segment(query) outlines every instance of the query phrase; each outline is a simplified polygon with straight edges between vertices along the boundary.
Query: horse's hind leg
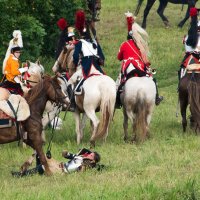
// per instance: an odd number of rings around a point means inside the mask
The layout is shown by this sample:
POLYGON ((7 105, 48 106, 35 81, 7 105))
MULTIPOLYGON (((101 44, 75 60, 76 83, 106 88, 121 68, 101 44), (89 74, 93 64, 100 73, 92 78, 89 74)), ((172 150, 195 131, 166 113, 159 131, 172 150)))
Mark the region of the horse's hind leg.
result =
POLYGON ((99 123, 99 119, 97 117, 95 113, 95 109, 91 110, 90 111, 85 109, 85 111, 89 119, 92 121, 93 127, 92 135, 90 139, 91 146, 95 146, 95 142, 93 138, 95 138, 95 134, 96 135, 99 123))
POLYGON ((82 131, 81 128, 80 112, 76 111, 75 110, 74 116, 75 118, 76 130, 77 144, 78 146, 81 142, 82 137, 80 136, 82 135, 81 132, 82 131))
POLYGON ((160 0, 160 4, 158 9, 157 12, 163 21, 166 27, 170 26, 169 25, 169 21, 168 20, 164 15, 165 14, 163 14, 168 2, 167 1, 163 1, 161 2, 160 0))
POLYGON ((124 119, 123 123, 124 135, 124 141, 127 142, 128 140, 128 118, 125 107, 123 107, 123 111, 124 119))

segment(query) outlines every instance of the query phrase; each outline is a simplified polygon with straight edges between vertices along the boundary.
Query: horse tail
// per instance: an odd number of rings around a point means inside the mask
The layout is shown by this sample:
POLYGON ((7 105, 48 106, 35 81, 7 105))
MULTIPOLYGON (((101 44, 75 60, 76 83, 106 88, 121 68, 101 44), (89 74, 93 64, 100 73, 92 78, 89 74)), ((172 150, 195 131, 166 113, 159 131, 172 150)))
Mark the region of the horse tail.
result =
POLYGON ((106 136, 107 130, 113 117, 114 111, 115 102, 116 96, 114 95, 108 95, 108 93, 107 92, 103 92, 101 100, 100 109, 100 113, 101 113, 99 125, 96 133, 91 139, 91 141, 94 141, 99 138, 106 138, 106 136))
POLYGON ((188 88, 189 101, 191 113, 192 117, 196 123, 196 130, 194 131, 197 131, 197 128, 200 129, 200 101, 199 103, 200 95, 200 87, 198 83, 196 82, 198 81, 190 81, 188 88))
POLYGON ((138 2, 134 15, 137 16, 139 12, 141 6, 143 2, 143 0, 138 0, 138 2))
POLYGON ((135 113, 135 121, 136 137, 138 142, 143 141, 145 140, 147 132, 147 116, 149 113, 149 106, 146 100, 145 95, 146 94, 142 94, 139 90, 137 97, 136 98, 136 102, 132 109, 133 109, 133 113, 135 113))

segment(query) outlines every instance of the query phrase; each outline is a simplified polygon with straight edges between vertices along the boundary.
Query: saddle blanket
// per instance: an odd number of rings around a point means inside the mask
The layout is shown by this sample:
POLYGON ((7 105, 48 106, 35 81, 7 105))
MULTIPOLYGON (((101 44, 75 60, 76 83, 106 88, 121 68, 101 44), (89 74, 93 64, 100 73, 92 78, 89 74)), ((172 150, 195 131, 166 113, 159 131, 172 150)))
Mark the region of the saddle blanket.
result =
POLYGON ((19 121, 23 121, 27 119, 30 115, 30 111, 29 106, 25 99, 21 96, 19 95, 11 94, 8 99, 9 103, 10 102, 13 108, 13 110, 12 110, 7 101, 7 100, 4 100, 0 101, 0 110, 1 110, 8 116, 14 119, 16 114, 16 120, 19 121), (14 112, 12 111, 14 110, 14 112))
POLYGON ((13 126, 12 125, 12 119, 5 113, 1 110, 0 111, 0 128, 5 128, 13 126))

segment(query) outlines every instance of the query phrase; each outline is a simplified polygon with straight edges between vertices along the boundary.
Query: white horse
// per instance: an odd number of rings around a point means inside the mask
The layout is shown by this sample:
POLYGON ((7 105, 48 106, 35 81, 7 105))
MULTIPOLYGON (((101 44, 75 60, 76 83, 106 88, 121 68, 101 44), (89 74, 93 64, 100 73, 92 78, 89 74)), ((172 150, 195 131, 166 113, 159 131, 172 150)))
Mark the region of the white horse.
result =
MULTIPOLYGON (((77 106, 76 110, 74 114, 76 125, 77 144, 80 144, 83 137, 83 131, 85 124, 86 116, 91 120, 92 128, 92 135, 90 141, 93 146, 95 143, 96 139, 103 137, 104 139, 108 134, 108 128, 112 119, 114 111, 116 96, 116 88, 114 80, 107 76, 100 74, 96 76, 92 76, 85 80, 82 87, 82 91, 83 91, 82 95, 76 95, 75 98, 77 106), (95 111, 100 108, 100 120, 96 117, 95 111), (84 114, 81 119, 81 113, 84 114)), ((76 82, 77 76, 83 75, 76 72, 76 76, 74 73, 75 71, 72 56, 74 51, 74 47, 65 47, 61 53, 59 57, 55 63, 52 69, 54 73, 61 72, 68 70, 70 77, 73 73, 75 75, 73 78, 71 76, 70 80, 74 80, 71 82, 76 82)), ((96 74, 95 70, 93 74, 96 74)))
POLYGON ((128 79, 124 87, 124 92, 120 95, 123 106, 124 120, 123 124, 124 130, 124 140, 127 141, 128 139, 128 119, 131 121, 132 125, 133 136, 132 137, 132 141, 139 142, 141 142, 145 140, 149 135, 149 126, 151 119, 152 114, 155 103, 156 91, 155 83, 153 81, 151 77, 135 77, 128 79))
POLYGON ((76 111, 75 112, 76 128, 77 140, 77 144, 81 144, 80 143, 83 137, 83 132, 82 127, 83 129, 80 119, 80 114, 81 112, 85 112, 88 118, 91 120, 92 124, 92 135, 90 139, 90 142, 93 147, 95 144, 96 139, 101 138, 107 139, 106 138, 108 134, 108 129, 111 121, 113 117, 115 105, 116 97, 116 88, 114 80, 108 76, 104 75, 99 75, 97 76, 92 76, 85 80, 82 87, 83 91, 83 95, 77 95, 75 96, 77 107, 76 111), (99 107, 100 109, 100 120, 99 120, 95 112, 99 107))

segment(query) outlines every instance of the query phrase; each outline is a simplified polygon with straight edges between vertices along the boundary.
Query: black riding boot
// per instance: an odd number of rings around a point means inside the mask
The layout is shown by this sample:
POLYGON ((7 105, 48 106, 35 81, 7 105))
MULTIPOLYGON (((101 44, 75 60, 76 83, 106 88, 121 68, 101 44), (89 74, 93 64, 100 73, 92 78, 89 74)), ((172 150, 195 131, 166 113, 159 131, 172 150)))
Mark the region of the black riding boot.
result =
POLYGON ((118 88, 116 98, 116 102, 115 107, 116 109, 120 109, 122 107, 121 98, 120 100, 120 95, 122 91, 122 88, 124 84, 120 84, 120 86, 118 88))
POLYGON ((70 85, 68 85, 67 90, 67 92, 69 96, 70 102, 70 106, 68 110, 72 112, 75 112, 76 106, 75 97, 73 89, 72 91, 72 86, 70 85))
POLYGON ((163 96, 159 96, 157 84, 157 82, 155 78, 153 78, 154 84, 155 82, 156 90, 156 95, 155 104, 158 105, 159 105, 162 100, 163 100, 163 96))

